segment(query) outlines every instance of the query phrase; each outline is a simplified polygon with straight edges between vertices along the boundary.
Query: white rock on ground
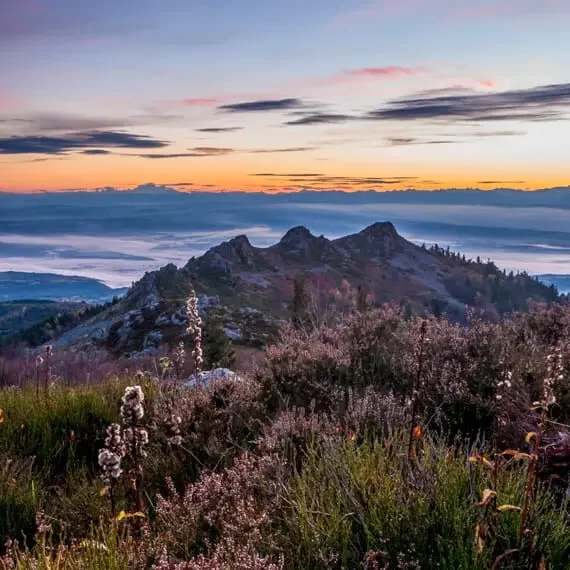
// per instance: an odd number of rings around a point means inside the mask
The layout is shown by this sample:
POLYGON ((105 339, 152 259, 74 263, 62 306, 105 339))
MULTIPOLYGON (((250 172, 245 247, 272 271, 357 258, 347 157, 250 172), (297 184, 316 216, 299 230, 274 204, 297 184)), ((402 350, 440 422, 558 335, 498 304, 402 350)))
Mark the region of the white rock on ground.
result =
POLYGON ((195 388, 197 385, 203 387, 207 386, 214 381, 221 380, 241 380, 241 377, 231 370, 226 368, 217 368, 217 369, 200 372, 197 376, 193 374, 188 379, 186 383, 182 387, 185 389, 195 388))

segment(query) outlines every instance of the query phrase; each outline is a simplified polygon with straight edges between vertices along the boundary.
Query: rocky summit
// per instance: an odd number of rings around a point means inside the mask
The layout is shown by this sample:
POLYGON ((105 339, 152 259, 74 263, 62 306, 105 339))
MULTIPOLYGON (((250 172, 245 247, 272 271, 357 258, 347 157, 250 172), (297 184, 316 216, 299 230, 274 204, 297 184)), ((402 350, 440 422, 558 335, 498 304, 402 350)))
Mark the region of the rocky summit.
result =
POLYGON ((184 302, 193 287, 198 293, 202 313, 214 312, 223 322, 226 334, 235 341, 264 343, 272 330, 290 315, 295 279, 303 278, 309 290, 322 296, 337 290, 345 281, 364 292, 372 304, 397 303, 411 313, 446 314, 458 321, 464 320, 467 307, 474 307, 493 317, 510 311, 527 310, 528 300, 553 301, 559 298, 554 288, 550 288, 525 274, 506 274, 489 261, 471 260, 436 246, 429 249, 414 244, 402 237, 391 222, 377 222, 357 233, 331 240, 323 236, 316 236, 303 226, 295 227, 286 232, 279 242, 267 248, 255 247, 243 234, 212 248, 200 257, 194 257, 181 269, 171 264, 146 275, 132 287, 124 299, 93 319, 66 333, 56 342, 66 345, 97 344, 119 354, 151 352, 165 343, 172 344, 182 335, 185 325, 184 302))

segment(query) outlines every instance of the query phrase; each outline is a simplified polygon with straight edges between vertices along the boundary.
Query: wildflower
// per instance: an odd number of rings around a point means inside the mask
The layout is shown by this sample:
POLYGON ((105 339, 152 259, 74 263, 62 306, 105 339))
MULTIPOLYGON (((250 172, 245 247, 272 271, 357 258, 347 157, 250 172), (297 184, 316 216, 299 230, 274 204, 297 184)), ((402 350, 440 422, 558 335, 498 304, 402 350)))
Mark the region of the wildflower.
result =
POLYGON ((564 379, 564 367, 560 347, 554 353, 547 356, 547 372, 546 376, 543 380, 543 400, 545 405, 548 406, 553 405, 556 401, 556 397, 554 391, 554 385, 564 379))
POLYGON ((182 440, 180 426, 182 422, 181 417, 174 414, 171 414, 165 423, 168 435, 167 438, 167 442, 171 445, 178 446, 182 444, 182 440))
POLYGON ((144 414, 143 401, 144 403, 144 394, 140 386, 136 385, 127 387, 121 400, 122 403, 120 413, 122 420, 125 425, 133 425, 143 418, 144 414))
POLYGON ((104 482, 106 486, 110 486, 122 476, 121 461, 122 457, 118 454, 106 448, 102 448, 99 452, 98 457, 98 463, 102 471, 101 478, 104 482))
POLYGON ((184 343, 183 341, 180 341, 176 347, 173 352, 173 364, 178 376, 181 376, 186 362, 186 353, 184 343))
POLYGON ((122 457, 125 453, 125 447, 123 439, 121 433, 121 428, 119 424, 113 423, 106 429, 107 436, 105 440, 105 447, 110 451, 122 457))
POLYGON ((511 389, 513 385, 512 379, 513 375, 512 376, 512 371, 508 370, 504 377, 497 382, 497 391, 495 395, 496 401, 501 401, 505 394, 505 392, 511 389))
POLYGON ((201 371, 203 363, 202 338, 202 320, 199 314, 198 304, 198 300, 194 291, 192 293, 188 299, 186 305, 186 312, 188 320, 188 324, 186 332, 190 337, 193 343, 192 357, 194 361, 195 369, 195 373, 197 374, 201 371))
POLYGON ((138 457, 144 457, 147 455, 144 447, 149 443, 149 437, 146 429, 138 427, 131 428, 125 428, 123 433, 125 441, 129 446, 132 455, 138 457))
POLYGON ((36 518, 37 532, 39 534, 44 534, 51 531, 52 529, 51 525, 47 523, 44 512, 39 510, 36 514, 36 518))
POLYGON ((44 361, 41 355, 37 355, 36 359, 35 360, 36 367, 40 367, 43 363, 44 361))

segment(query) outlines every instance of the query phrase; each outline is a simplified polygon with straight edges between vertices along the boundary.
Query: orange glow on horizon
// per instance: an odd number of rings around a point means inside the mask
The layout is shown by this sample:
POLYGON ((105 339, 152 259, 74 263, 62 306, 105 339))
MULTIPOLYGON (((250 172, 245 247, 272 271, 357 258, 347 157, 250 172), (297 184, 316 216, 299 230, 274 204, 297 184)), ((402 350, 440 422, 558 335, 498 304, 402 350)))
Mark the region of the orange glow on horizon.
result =
POLYGON ((331 160, 317 161, 304 157, 279 156, 270 160, 228 155, 230 156, 180 159, 149 159, 108 156, 94 157, 73 156, 26 163, 24 169, 21 161, 4 162, 0 191, 23 192, 80 189, 90 190, 105 187, 124 189, 151 182, 161 185, 177 184, 191 182, 186 189, 221 191, 226 190, 257 191, 271 192, 300 190, 304 188, 325 190, 332 189, 353 191, 373 189, 379 191, 413 188, 424 190, 443 188, 476 188, 510 187, 528 190, 569 185, 567 173, 555 171, 549 167, 540 168, 521 165, 490 167, 473 172, 474 168, 460 165, 443 168, 435 164, 406 164, 378 165, 346 163, 331 160), (409 176, 411 179, 387 184, 353 184, 341 180, 347 178, 376 178, 389 179, 409 176), (307 173, 338 178, 335 182, 321 182, 300 178, 307 173), (297 177, 265 176, 251 176, 264 173, 289 174, 297 177))

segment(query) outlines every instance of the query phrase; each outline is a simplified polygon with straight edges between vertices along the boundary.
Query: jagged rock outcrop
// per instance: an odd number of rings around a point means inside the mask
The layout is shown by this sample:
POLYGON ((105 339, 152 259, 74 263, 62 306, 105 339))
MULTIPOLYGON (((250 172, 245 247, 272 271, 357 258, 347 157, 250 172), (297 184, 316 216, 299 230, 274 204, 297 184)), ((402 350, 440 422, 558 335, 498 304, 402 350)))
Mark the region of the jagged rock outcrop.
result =
MULTIPOLYGON (((252 342, 263 344, 280 321, 289 317, 295 279, 301 275, 313 290, 323 294, 342 288, 345 281, 362 288, 375 303, 396 302, 411 311, 445 313, 461 321, 467 305, 476 305, 478 309, 495 311, 494 297, 504 293, 507 278, 496 267, 468 261, 441 251, 430 251, 403 239, 391 222, 377 222, 357 233, 332 240, 312 234, 304 225, 292 228, 273 246, 262 248, 253 246, 245 235, 240 235, 208 250, 204 255, 191 259, 181 270, 170 264, 146 275, 131 288, 126 298, 85 326, 82 336, 119 354, 157 348, 162 342, 171 345, 182 337, 186 326, 184 303, 193 288, 198 293, 200 310, 205 314, 213 310, 217 313, 227 334, 236 342, 252 342)), ((522 288, 523 296, 529 290, 537 300, 548 300, 539 284, 527 277, 527 288, 522 288)), ((504 306, 513 306, 508 297, 504 306)))

